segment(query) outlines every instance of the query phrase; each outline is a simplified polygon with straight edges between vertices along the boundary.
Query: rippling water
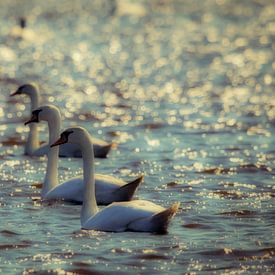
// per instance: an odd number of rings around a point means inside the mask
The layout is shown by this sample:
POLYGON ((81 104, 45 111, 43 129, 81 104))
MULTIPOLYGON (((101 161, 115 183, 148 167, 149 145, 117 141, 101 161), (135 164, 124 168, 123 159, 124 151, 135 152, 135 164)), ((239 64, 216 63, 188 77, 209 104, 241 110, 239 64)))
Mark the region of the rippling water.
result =
MULTIPOLYGON (((275 233, 274 218, 275 118, 274 68, 275 6, 273 1, 256 0, 246 1, 213 0, 199 1, 66 1, 4 1, 0 2, 1 27, 0 32, 0 103, 1 136, 0 159, 0 273, 69 272, 81 273, 90 272, 140 273, 231 272, 251 272, 274 273, 275 233), (64 127, 75 124, 83 125, 94 135, 117 143, 117 149, 113 150, 108 159, 97 160, 96 171, 129 179, 143 173, 146 180, 137 193, 139 197, 167 206, 176 201, 181 201, 181 209, 172 222, 167 235, 162 236, 150 234, 89 232, 80 230, 80 206, 62 203, 41 203, 38 189, 34 185, 43 181, 46 159, 23 156, 23 146, 28 130, 22 123, 29 116, 29 102, 25 97, 9 98, 9 94, 21 84, 32 81, 39 83, 43 101, 61 106, 64 119, 64 127), (22 31, 18 26, 19 17, 26 17, 26 28, 22 31)), ((60 164, 60 180, 82 174, 82 162, 76 159, 61 159, 60 164)), ((41 140, 47 141, 46 124, 41 124, 41 140)))

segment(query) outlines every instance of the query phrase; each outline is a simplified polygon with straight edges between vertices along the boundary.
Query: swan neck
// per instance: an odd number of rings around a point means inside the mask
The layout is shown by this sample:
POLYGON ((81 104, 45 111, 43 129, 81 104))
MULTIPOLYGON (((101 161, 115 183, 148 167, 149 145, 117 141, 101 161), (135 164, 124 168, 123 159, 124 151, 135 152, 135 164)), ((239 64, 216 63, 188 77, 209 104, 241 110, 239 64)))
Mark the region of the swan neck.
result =
POLYGON ((55 142, 59 137, 60 130, 61 126, 61 118, 59 113, 55 113, 48 121, 49 137, 49 144, 51 144, 55 142))
POLYGON ((93 146, 91 141, 89 137, 88 136, 86 141, 82 143, 81 148, 83 159, 84 184, 84 188, 83 203, 81 213, 81 225, 83 226, 87 220, 95 215, 98 211, 97 202, 96 204, 95 186, 94 155, 93 146))
MULTIPOLYGON (((58 185, 58 164, 59 146, 56 146, 49 149, 47 157, 47 164, 46 173, 43 186, 42 193, 42 197, 45 197, 48 192, 56 186, 58 185)), ((58 115, 57 115, 50 119, 48 120, 49 134, 49 144, 53 143, 58 139, 59 135, 60 127, 60 123, 61 121, 58 115)))
POLYGON ((38 129, 38 125, 34 123, 31 123, 29 126, 29 133, 27 139, 27 141, 25 147, 25 154, 28 155, 33 155, 34 151, 38 149, 39 147, 38 129))
POLYGON ((50 148, 50 149, 47 156, 47 165, 46 172, 42 189, 42 197, 45 198, 47 194, 51 189, 55 188, 58 184, 58 160, 59 150, 59 146, 55 146, 57 147, 50 148))
POLYGON ((38 92, 36 89, 30 94, 31 110, 32 111, 38 108, 39 106, 39 100, 40 102, 39 98, 40 100, 38 92))
MULTIPOLYGON (((33 155, 34 151, 38 149, 39 147, 38 127, 39 126, 35 123, 31 123, 29 126, 29 133, 25 147, 25 154, 28 155, 33 155)), ((33 90, 33 93, 30 94, 31 108, 30 117, 32 114, 32 112, 33 110, 38 108, 39 104, 39 97, 38 92, 37 90, 33 90)))

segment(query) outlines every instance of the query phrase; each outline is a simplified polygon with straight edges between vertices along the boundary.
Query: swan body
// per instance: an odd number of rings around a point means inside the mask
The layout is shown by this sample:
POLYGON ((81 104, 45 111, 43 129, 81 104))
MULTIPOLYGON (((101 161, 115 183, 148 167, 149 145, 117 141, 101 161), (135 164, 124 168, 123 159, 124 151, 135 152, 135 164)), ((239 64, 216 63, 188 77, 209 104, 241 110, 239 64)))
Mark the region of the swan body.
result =
POLYGON ((137 231, 142 232, 147 232, 166 233, 169 221, 174 214, 177 210, 179 205, 177 204, 172 205, 170 209, 166 209, 149 201, 141 200, 135 200, 130 202, 114 202, 95 214, 94 216, 86 220, 82 226, 83 229, 90 229, 109 232, 137 231), (160 214, 158 219, 158 214, 160 214))
POLYGON ((94 167, 94 161, 92 141, 88 132, 83 127, 75 127, 68 129, 61 134, 59 139, 55 143, 50 146, 54 147, 66 143, 78 144, 82 150, 84 177, 84 183, 83 203, 81 211, 81 225, 83 229, 89 229, 103 231, 121 232, 126 231, 152 232, 159 233, 165 233, 171 219, 177 211, 180 203, 173 204, 170 208, 166 209, 149 201, 141 200, 137 200, 126 202, 115 202, 100 210, 97 208, 96 193, 96 189, 94 167))
MULTIPOLYGON (((140 184, 143 178, 144 177, 140 177, 131 182, 128 183, 122 180, 108 175, 96 174, 95 177, 95 188, 97 203, 100 205, 107 205, 113 202, 118 201, 126 201, 131 200, 137 188, 140 184)), ((66 201, 70 201, 79 203, 83 203, 83 195, 84 187, 83 178, 79 177, 75 177, 61 184, 59 184, 54 188, 44 195, 44 199, 61 199, 66 201)))
MULTIPOLYGON (((60 184, 58 184, 58 148, 49 148, 46 174, 42 189, 41 195, 43 199, 62 199, 68 201, 82 202, 84 189, 83 178, 77 177, 60 184)), ((120 179, 107 175, 98 174, 95 175, 96 189, 96 196, 99 204, 107 205, 115 201, 124 201, 131 200, 135 192, 143 179, 143 176, 140 177, 128 183, 120 179)), ((60 113, 58 108, 52 105, 44 105, 33 111, 31 119, 26 124, 33 123, 43 120, 48 122, 49 132, 49 143, 54 142, 58 137, 60 130, 60 113)), ((79 146, 76 144, 72 145, 79 150, 79 146)), ((69 145, 68 143, 63 145, 69 145)))
MULTIPOLYGON (((47 154, 49 150, 49 144, 44 144, 46 145, 39 146, 38 130, 37 125, 31 123, 30 129, 25 148, 25 154, 33 156, 42 156, 47 154)), ((23 94, 30 96, 31 106, 31 112, 38 108, 40 100, 39 90, 38 87, 33 84, 26 84, 19 87, 15 92, 10 95, 13 96, 23 94)), ((94 138, 93 139, 95 157, 101 158, 105 158, 109 152, 112 147, 112 144, 106 142, 100 139, 94 138)), ((77 146, 70 144, 60 147, 59 156, 62 157, 81 157, 81 153, 77 146)), ((61 116, 60 119, 61 121, 61 116)))

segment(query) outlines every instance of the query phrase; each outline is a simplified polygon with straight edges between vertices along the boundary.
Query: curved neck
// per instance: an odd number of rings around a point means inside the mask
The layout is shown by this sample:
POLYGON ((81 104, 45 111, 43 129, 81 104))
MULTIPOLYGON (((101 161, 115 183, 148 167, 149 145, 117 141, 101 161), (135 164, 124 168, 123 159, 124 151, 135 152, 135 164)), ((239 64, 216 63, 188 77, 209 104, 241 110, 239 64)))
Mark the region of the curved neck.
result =
POLYGON ((38 149, 39 147, 38 129, 38 125, 34 123, 31 123, 29 126, 29 133, 27 139, 27 141, 25 147, 25 154, 28 155, 33 155, 34 151, 38 149))
POLYGON ((37 90, 33 90, 33 93, 30 94, 31 112, 32 111, 38 108, 39 106, 39 102, 40 100, 39 95, 37 90))
POLYGON ((96 204, 95 185, 95 180, 94 175, 95 177, 94 166, 94 156, 93 145, 89 137, 87 137, 83 143, 82 142, 81 148, 83 159, 84 181, 84 186, 83 203, 81 211, 81 225, 83 226, 88 219, 95 215, 98 211, 97 202, 96 204))
MULTIPOLYGON (((28 155, 32 155, 34 151, 38 149, 39 147, 38 127, 39 126, 35 123, 31 123, 29 126, 29 133, 25 147, 25 154, 28 155)), ((30 116, 32 115, 32 111, 37 108, 38 108, 39 104, 39 98, 38 91, 34 90, 37 91, 31 94, 30 95, 31 105, 31 109, 30 116)))
MULTIPOLYGON (((42 189, 42 197, 45 197, 48 192, 56 186, 58 185, 58 164, 59 146, 54 146, 56 147, 50 148, 48 153, 46 173, 42 189)), ((53 143, 58 139, 60 130, 61 118, 57 115, 48 120, 49 136, 49 145, 53 143)))

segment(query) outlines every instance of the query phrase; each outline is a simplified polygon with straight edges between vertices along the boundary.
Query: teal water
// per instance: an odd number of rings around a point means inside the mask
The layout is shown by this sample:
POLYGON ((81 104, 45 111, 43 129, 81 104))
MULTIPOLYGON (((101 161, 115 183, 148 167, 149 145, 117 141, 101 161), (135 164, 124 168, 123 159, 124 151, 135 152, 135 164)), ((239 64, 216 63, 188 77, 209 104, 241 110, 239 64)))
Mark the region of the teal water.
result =
MULTIPOLYGON (((274 59, 275 7, 273 1, 252 0, 248 1, 211 0, 201 1, 54 1, 4 1, 0 1, 0 122, 0 177, 0 273, 5 274, 21 274, 44 273, 63 274, 67 272, 105 274, 202 273, 252 273, 269 274, 274 272, 275 234, 274 212, 275 127, 274 59), (60 107, 64 118, 64 127, 77 124, 84 126, 94 135, 117 143, 117 148, 113 150, 107 159, 98 159, 95 166, 98 172, 114 175, 127 180, 144 173, 145 180, 137 196, 168 207, 176 201, 181 201, 181 208, 171 223, 168 234, 162 236, 144 233, 106 233, 80 230, 80 205, 41 202, 38 189, 32 185, 43 181, 46 159, 23 156, 24 143, 29 129, 22 124, 29 116, 29 101, 24 97, 9 98, 9 94, 21 84, 32 81, 39 84, 44 103, 53 103, 60 107), (22 31, 18 26, 19 17, 26 17, 26 28, 22 31)), ((77 159, 60 159, 60 181, 82 173, 82 162, 77 159)), ((41 140, 48 140, 46 124, 41 124, 41 140)))

